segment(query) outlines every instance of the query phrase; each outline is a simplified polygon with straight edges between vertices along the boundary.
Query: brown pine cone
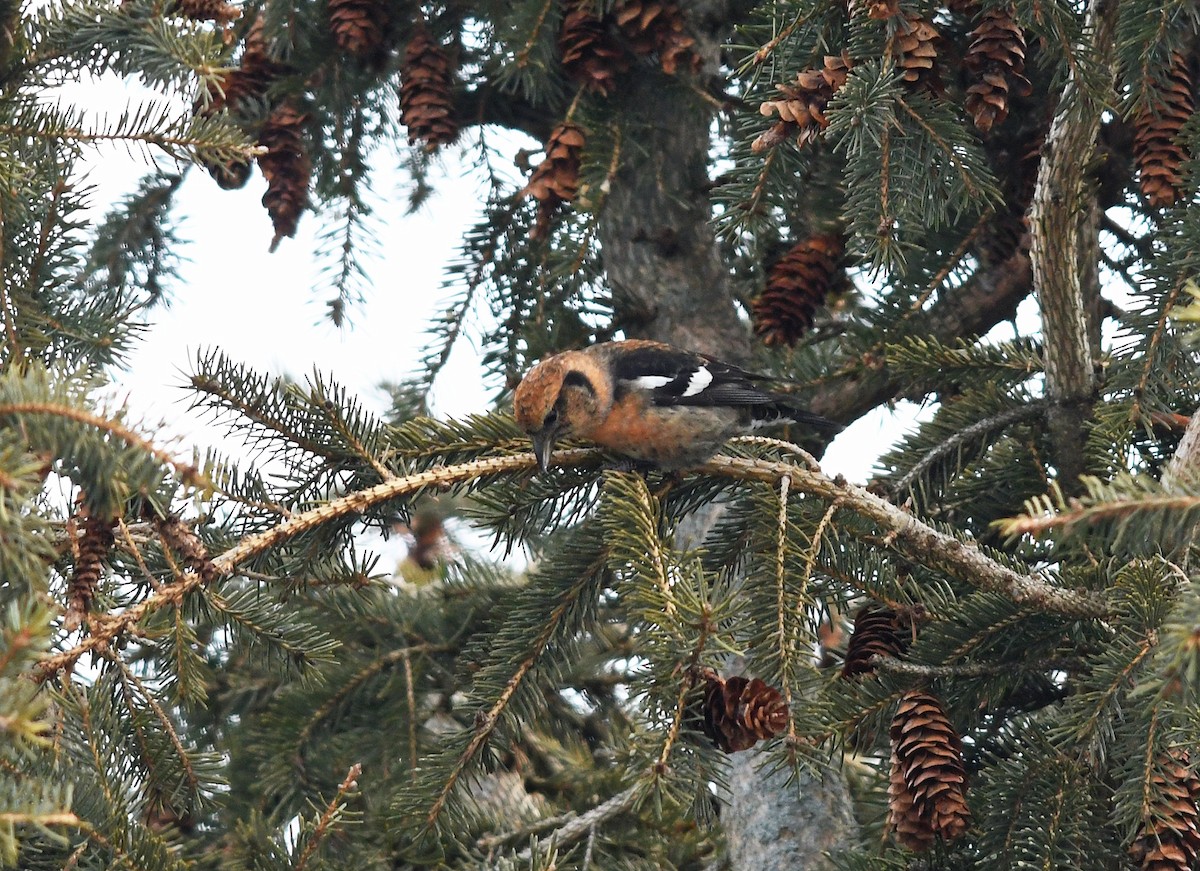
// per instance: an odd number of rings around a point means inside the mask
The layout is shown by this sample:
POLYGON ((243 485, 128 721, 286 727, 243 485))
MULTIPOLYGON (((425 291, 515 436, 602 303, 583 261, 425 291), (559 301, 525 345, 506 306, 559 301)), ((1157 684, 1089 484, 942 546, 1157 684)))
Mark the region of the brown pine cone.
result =
POLYGON ((783 99, 766 101, 760 105, 760 113, 765 116, 779 115, 781 122, 753 142, 751 148, 757 154, 792 136, 797 136, 797 146, 801 147, 819 136, 829 124, 824 112, 829 101, 847 79, 852 63, 848 56, 825 56, 823 68, 801 71, 793 83, 777 85, 783 99))
POLYGON ((388 29, 390 4, 385 0, 328 0, 328 19, 331 35, 339 50, 362 61, 372 59, 379 53, 388 29))
POLYGON ((611 15, 634 51, 640 55, 658 54, 663 72, 674 76, 682 66, 692 72, 698 72, 703 60, 692 50, 696 40, 688 34, 682 9, 676 0, 625 0, 613 8, 611 15))
POLYGON ((535 239, 545 238, 549 231, 550 218, 559 205, 573 200, 578 191, 582 151, 586 140, 583 128, 569 122, 564 122, 553 129, 545 147, 545 157, 534 170, 527 185, 519 192, 520 196, 531 196, 539 202, 537 223, 532 234, 535 239))
POLYGON ((304 126, 308 117, 289 99, 276 107, 270 114, 259 135, 258 144, 267 148, 266 152, 257 157, 260 170, 267 181, 267 190, 262 199, 276 231, 270 250, 275 249, 282 237, 294 237, 300 217, 308 206, 308 188, 313 166, 304 139, 304 126))
POLYGON ((213 21, 223 27, 240 18, 242 10, 222 0, 175 0, 173 11, 178 14, 197 21, 213 21))
POLYGON ((1157 760, 1158 766, 1151 779, 1153 787, 1150 812, 1144 820, 1129 849, 1130 855, 1143 871, 1188 871, 1197 867, 1200 856, 1200 814, 1197 807, 1197 800, 1200 796, 1200 780, 1190 771, 1188 755, 1182 751, 1176 751, 1157 760))
POLYGON ((960 836, 969 826, 971 815, 965 800, 965 776, 962 760, 961 740, 946 716, 938 699, 930 693, 909 690, 901 699, 890 728, 893 768, 889 790, 889 822, 901 843, 913 850, 925 850, 937 836, 947 842, 960 836))
POLYGON ((866 11, 869 18, 877 20, 883 20, 900 15, 901 11, 899 0, 865 0, 866 11))
POLYGON ((787 729, 788 711, 781 694, 758 678, 749 679, 739 676, 723 679, 713 669, 702 669, 703 684, 700 696, 690 709, 688 717, 712 742, 715 747, 727 753, 748 749, 758 742, 781 734, 787 729))
POLYGON ((67 586, 66 597, 67 603, 64 626, 69 632, 80 628, 91 608, 105 562, 113 546, 115 539, 114 532, 116 521, 91 515, 81 506, 77 515, 79 536, 75 544, 75 560, 74 569, 67 586))
POLYGON ((939 52, 940 35, 932 23, 913 12, 906 12, 902 19, 894 40, 897 65, 902 72, 902 80, 914 88, 940 93, 944 90, 935 65, 939 52))
POLYGON ((215 112, 227 107, 231 113, 238 114, 244 104, 262 99, 275 81, 287 72, 287 67, 272 58, 266 44, 262 20, 258 17, 248 30, 238 67, 230 70, 224 75, 217 90, 210 92, 210 98, 206 113, 215 112))
POLYGON ((401 118, 408 130, 410 144, 422 141, 429 150, 454 142, 458 134, 458 125, 454 117, 452 96, 453 78, 453 66, 445 49, 435 41, 422 22, 413 29, 401 71, 401 118))
POLYGON ((617 77, 628 69, 629 63, 625 53, 609 33, 605 24, 594 15, 591 0, 571 0, 563 19, 558 40, 561 62, 565 74, 588 91, 606 97, 612 92, 617 77))
POLYGON ((841 674, 841 678, 851 678, 872 674, 876 668, 870 660, 876 655, 899 657, 907 650, 910 633, 906 631, 899 616, 895 611, 877 604, 867 604, 860 608, 855 616, 852 633, 848 643, 841 674))
POLYGON ((755 334, 768 346, 794 345, 812 325, 815 310, 823 304, 840 270, 840 261, 844 251, 844 240, 839 233, 816 235, 795 245, 771 267, 763 293, 753 302, 752 307, 755 334))
POLYGON ((976 127, 986 134, 996 124, 1003 122, 1008 116, 1010 92, 1018 96, 1029 96, 1033 87, 1024 74, 1026 44, 1022 28, 1013 20, 1010 9, 994 8, 985 11, 979 24, 971 33, 972 41, 963 59, 963 64, 974 83, 968 87, 965 108, 974 120, 976 127))
POLYGON ((1161 208, 1173 204, 1179 196, 1182 183, 1181 165, 1189 155, 1180 138, 1182 127, 1195 109, 1190 71, 1186 57, 1176 54, 1170 67, 1163 76, 1154 82, 1147 105, 1135 116, 1133 152, 1139 173, 1141 190, 1152 207, 1161 208))

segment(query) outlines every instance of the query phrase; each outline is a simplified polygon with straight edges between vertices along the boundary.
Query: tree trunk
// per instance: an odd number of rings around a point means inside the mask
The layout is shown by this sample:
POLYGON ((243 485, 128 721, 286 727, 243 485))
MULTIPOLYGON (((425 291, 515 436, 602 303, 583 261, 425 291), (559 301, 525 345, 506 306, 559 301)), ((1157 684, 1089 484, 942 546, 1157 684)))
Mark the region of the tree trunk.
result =
MULTIPOLYGON (((713 104, 680 83, 646 76, 622 94, 627 121, 621 132, 620 162, 598 227, 618 325, 628 336, 651 338, 741 363, 749 357, 751 335, 748 323, 739 316, 731 277, 722 260, 711 222, 708 169, 713 104)), ((855 833, 848 792, 842 777, 832 771, 823 783, 802 777, 803 796, 783 772, 764 778, 755 769, 756 752, 731 756, 730 790, 721 819, 730 847, 731 866, 736 869, 821 868, 820 851, 851 842, 855 833)), ((697 545, 719 512, 707 512, 677 533, 682 546, 697 545)), ((693 4, 690 13, 714 21, 715 4, 693 4)))

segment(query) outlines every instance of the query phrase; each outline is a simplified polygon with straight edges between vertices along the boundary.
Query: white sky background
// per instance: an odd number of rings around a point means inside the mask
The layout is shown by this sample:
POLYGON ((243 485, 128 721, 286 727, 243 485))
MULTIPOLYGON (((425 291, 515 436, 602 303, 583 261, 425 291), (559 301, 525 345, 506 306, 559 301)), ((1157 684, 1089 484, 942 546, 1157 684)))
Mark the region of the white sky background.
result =
MULTIPOLYGON (((377 254, 365 259, 367 298, 347 312, 350 326, 339 330, 328 320, 320 269, 316 253, 323 219, 306 213, 295 239, 283 239, 274 254, 267 252, 274 230, 260 199, 266 184, 257 170, 243 190, 222 191, 201 168, 191 171, 177 196, 178 234, 183 242, 180 280, 171 285, 171 305, 150 311, 151 324, 128 359, 127 370, 115 373, 116 395, 127 404, 133 420, 179 437, 169 448, 178 456, 188 458, 192 446, 236 453, 237 445, 224 442, 224 430, 187 411, 188 392, 182 388, 198 351, 215 348, 262 373, 302 380, 316 369, 357 396, 365 408, 381 414, 389 405, 379 383, 402 380, 419 365, 432 316, 443 308, 449 293, 443 287, 444 269, 455 256, 463 231, 478 219, 483 189, 451 148, 431 179, 437 192, 416 215, 407 215, 406 177, 397 153, 376 151, 377 254)), ((861 483, 869 477, 876 457, 915 421, 918 408, 902 402, 897 410, 880 409, 857 422, 835 440, 822 461, 824 471, 861 483)), ((486 410, 497 385, 485 385, 477 349, 463 340, 436 384, 432 402, 436 415, 456 417, 486 410)), ((88 181, 96 186, 96 218, 134 187, 148 169, 147 156, 112 147, 99 151, 88 181)), ((63 95, 78 104, 122 107, 146 98, 148 91, 136 85, 109 80, 64 88, 63 95)), ((404 554, 402 544, 384 546, 384 569, 404 554)))

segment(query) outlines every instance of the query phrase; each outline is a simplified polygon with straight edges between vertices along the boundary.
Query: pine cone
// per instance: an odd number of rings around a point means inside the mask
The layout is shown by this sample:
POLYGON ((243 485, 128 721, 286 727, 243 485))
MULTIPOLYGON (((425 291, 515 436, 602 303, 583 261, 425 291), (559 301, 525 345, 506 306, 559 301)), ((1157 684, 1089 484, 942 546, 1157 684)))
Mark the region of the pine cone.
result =
POLYGON ((388 30, 390 4, 385 0, 328 0, 328 21, 333 40, 340 51, 364 61, 375 58, 383 45, 384 37, 388 30))
POLYGON ((549 231, 549 223, 554 211, 560 204, 572 201, 578 190, 582 150, 586 140, 583 129, 575 124, 565 122, 555 127, 546 143, 544 159, 534 170, 528 183, 518 195, 530 195, 539 201, 538 218, 532 235, 533 239, 544 239, 549 231))
POLYGON ((675 76, 681 65, 696 73, 702 64, 701 58, 692 50, 696 40, 687 33, 686 25, 681 7, 675 0, 624 0, 612 10, 613 19, 636 53, 641 55, 658 54, 663 72, 675 76))
POLYGON ((175 0, 173 12, 188 18, 199 21, 213 21, 223 27, 240 18, 242 10, 222 0, 175 0))
POLYGON ((844 251, 844 242, 840 234, 821 234, 802 241, 793 247, 771 267, 763 293, 752 304, 755 334, 768 346, 793 345, 812 326, 814 312, 825 300, 839 269, 839 262, 844 251))
POLYGON ((704 681, 701 700, 691 707, 688 717, 712 742, 715 747, 727 753, 748 749, 758 742, 781 734, 787 727, 788 711, 781 694, 758 678, 749 679, 739 676, 723 679, 713 669, 704 669, 701 675, 704 681))
POLYGON ((568 77, 582 85, 585 90, 607 97, 615 86, 615 78, 627 70, 629 65, 625 53, 609 33, 604 23, 593 14, 591 0, 571 0, 563 19, 558 40, 562 67, 568 77))
POLYGON ((935 696, 921 691, 909 691, 901 699, 891 725, 892 771, 889 788, 889 822, 901 843, 910 849, 920 851, 928 848, 936 836, 949 842, 964 833, 970 823, 970 812, 965 800, 965 782, 960 739, 935 696))
POLYGON ((151 520, 164 546, 170 549, 183 564, 207 582, 216 579, 217 571, 203 543, 195 532, 179 517, 174 515, 164 518, 160 517, 156 514, 151 513, 146 516, 151 520))
POLYGON ((888 789, 889 825, 893 829, 900 844, 915 852, 924 852, 934 843, 935 836, 931 828, 924 821, 915 804, 913 794, 905 781, 904 772, 895 750, 891 754, 891 765, 888 789))
POLYGON ((1176 53, 1170 68, 1161 79, 1154 82, 1148 106, 1139 111, 1134 120, 1135 133, 1133 147, 1135 159, 1139 172, 1141 189, 1150 205, 1157 208, 1169 206, 1175 202, 1180 192, 1182 180, 1180 168, 1188 154, 1180 139, 1181 129, 1194 110, 1191 76, 1186 58, 1176 53))
POLYGON ((941 93, 944 89, 934 64, 939 54, 938 47, 941 38, 936 28, 917 13, 906 12, 894 39, 898 67, 902 72, 902 79, 915 88, 941 93))
POLYGON ((69 632, 78 629, 91 609, 104 563, 115 541, 114 531, 117 522, 89 515, 82 506, 77 516, 81 521, 77 543, 74 570, 68 584, 66 594, 67 605, 64 626, 69 632))
POLYGON ((211 176, 223 190, 228 190, 240 189, 246 185, 252 173, 252 165, 248 162, 236 161, 228 163, 205 162, 205 167, 211 176))
POLYGON ((901 656, 908 647, 909 633, 905 631, 899 615, 891 609, 875 604, 868 604, 859 609, 855 617, 852 633, 848 643, 841 674, 841 678, 852 678, 873 673, 875 668, 870 659, 876 655, 895 657, 901 656))
POLYGON ((407 50, 401 73, 401 118, 408 130, 410 145, 421 140, 429 150, 454 142, 458 134, 458 126, 454 118, 451 92, 453 83, 453 70, 447 51, 434 40, 425 26, 420 23, 414 28, 407 50))
MULTIPOLYGON (((262 18, 255 20, 248 31, 239 66, 226 72, 216 86, 209 89, 206 100, 197 100, 196 111, 202 117, 208 117, 226 108, 233 116, 246 116, 251 106, 264 98, 273 82, 286 73, 287 68, 270 57, 263 34, 262 18)), ((250 176, 252 168, 248 162, 216 163, 205 161, 205 168, 223 189, 235 189, 244 186, 250 176)))
POLYGON ((1189 770, 1187 754, 1180 750, 1159 758, 1157 769, 1152 776, 1153 796, 1149 814, 1143 822, 1129 849, 1130 855, 1143 871, 1188 871, 1197 867, 1197 861, 1200 856, 1200 816, 1196 803, 1200 795, 1200 780, 1189 770))
POLYGON ((263 99, 269 88, 276 80, 287 72, 287 67, 273 59, 269 53, 265 40, 262 19, 258 17, 249 28, 238 67, 225 74, 217 91, 211 93, 206 113, 212 113, 226 107, 233 114, 240 114, 244 104, 263 99))
POLYGON ((276 107, 269 116, 258 138, 258 144, 268 149, 257 158, 260 170, 267 181, 267 190, 262 200, 272 220, 276 232, 270 248, 274 250, 282 238, 294 236, 300 217, 308 205, 308 188, 312 170, 311 159, 304 142, 304 125, 308 117, 290 99, 276 107))
POLYGON ((797 139, 797 146, 801 147, 816 138, 829 124, 824 112, 829 101, 845 82, 852 64, 848 56, 825 56, 823 68, 799 72, 795 83, 776 86, 784 99, 767 101, 761 104, 760 111, 763 116, 779 115, 781 122, 764 134, 759 136, 752 144, 752 151, 759 153, 794 135, 797 139))
POLYGON ((884 20, 901 14, 901 10, 899 0, 866 0, 865 6, 868 17, 875 20, 884 20))
POLYGON ((994 124, 1002 123, 1008 115, 1010 91, 1019 96, 1029 96, 1033 87, 1024 74, 1026 44, 1022 28, 1013 21, 1010 9, 994 8, 984 12, 981 22, 970 34, 973 40, 964 57, 963 63, 974 82, 968 87, 965 108, 974 120, 976 127, 984 133, 989 132, 994 124))

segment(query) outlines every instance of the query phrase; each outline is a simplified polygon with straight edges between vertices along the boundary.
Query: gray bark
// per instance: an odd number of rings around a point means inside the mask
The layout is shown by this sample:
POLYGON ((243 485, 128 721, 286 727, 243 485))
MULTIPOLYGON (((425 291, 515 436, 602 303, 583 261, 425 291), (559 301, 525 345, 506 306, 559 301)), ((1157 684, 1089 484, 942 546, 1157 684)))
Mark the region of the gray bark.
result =
POLYGON ((857 827, 848 792, 840 774, 832 774, 823 780, 802 774, 795 783, 787 784, 789 770, 780 767, 769 775, 756 769, 768 761, 758 748, 734 756, 735 764, 730 776, 728 804, 721 817, 726 835, 730 866, 733 871, 820 871, 833 867, 823 853, 845 844, 857 827))
MULTIPOLYGON (((1047 137, 1030 214, 1031 250, 1035 290, 1041 306, 1045 351, 1048 422, 1060 482, 1068 493, 1079 490, 1079 476, 1085 471, 1082 444, 1086 422, 1091 416, 1095 385, 1093 339, 1095 316, 1089 317, 1089 298, 1097 296, 1095 265, 1097 259, 1099 224, 1089 166, 1096 149, 1102 113, 1107 107, 1078 77, 1074 67, 1047 137)), ((1111 56, 1116 6, 1115 0, 1094 0, 1088 6, 1085 36, 1097 61, 1111 56)))

